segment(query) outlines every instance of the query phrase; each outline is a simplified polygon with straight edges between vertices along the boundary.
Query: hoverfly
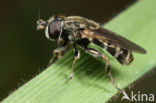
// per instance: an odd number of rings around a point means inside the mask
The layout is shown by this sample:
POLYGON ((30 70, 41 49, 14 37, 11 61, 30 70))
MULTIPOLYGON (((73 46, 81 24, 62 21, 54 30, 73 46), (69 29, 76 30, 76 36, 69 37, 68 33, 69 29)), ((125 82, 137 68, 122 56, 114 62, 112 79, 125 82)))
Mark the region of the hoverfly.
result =
POLYGON ((116 84, 111 74, 110 69, 109 61, 108 57, 104 54, 97 50, 92 48, 88 48, 89 43, 94 43, 94 44, 99 46, 107 51, 114 57, 115 57, 118 62, 123 65, 129 65, 133 60, 132 52, 136 52, 138 53, 145 54, 146 50, 134 43, 126 39, 121 36, 110 31, 106 29, 101 26, 96 22, 83 17, 77 16, 69 16, 67 17, 63 16, 59 16, 53 15, 49 20, 45 21, 41 19, 40 18, 37 22, 37 30, 40 30, 45 28, 45 33, 46 37, 52 41, 58 40, 58 48, 56 48, 53 52, 53 57, 50 61, 50 65, 51 64, 55 61, 57 56, 58 56, 59 59, 61 56, 61 52, 64 51, 68 43, 72 44, 75 54, 75 58, 72 65, 72 70, 70 78, 70 81, 73 77, 74 68, 73 67, 77 60, 79 59, 80 55, 78 48, 77 50, 77 45, 78 45, 83 48, 86 52, 87 53, 95 57, 103 58, 106 62, 105 70, 107 75, 108 75, 115 88, 116 88, 121 91, 121 90, 116 84), (62 42, 61 44, 59 43, 62 42), (55 54, 57 53, 58 55, 55 54))

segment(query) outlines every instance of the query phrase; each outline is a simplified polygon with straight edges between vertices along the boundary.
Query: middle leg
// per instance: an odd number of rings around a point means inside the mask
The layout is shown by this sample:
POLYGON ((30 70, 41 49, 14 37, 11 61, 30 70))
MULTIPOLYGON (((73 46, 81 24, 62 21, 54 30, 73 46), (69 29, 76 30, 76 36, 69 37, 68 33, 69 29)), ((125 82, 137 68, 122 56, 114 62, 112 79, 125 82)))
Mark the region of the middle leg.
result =
POLYGON ((74 64, 76 63, 80 56, 80 54, 77 48, 76 44, 77 43, 73 44, 74 49, 74 53, 75 57, 72 65, 72 72, 71 72, 69 80, 73 80, 72 79, 74 75, 74 64))

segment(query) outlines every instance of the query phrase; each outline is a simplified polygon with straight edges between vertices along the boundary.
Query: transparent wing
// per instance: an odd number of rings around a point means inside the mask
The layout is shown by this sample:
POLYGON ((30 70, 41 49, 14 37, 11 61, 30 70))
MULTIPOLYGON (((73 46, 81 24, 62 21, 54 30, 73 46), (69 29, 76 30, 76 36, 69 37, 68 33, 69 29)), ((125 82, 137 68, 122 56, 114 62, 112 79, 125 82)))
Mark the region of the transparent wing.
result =
POLYGON ((111 43, 115 45, 119 45, 118 46, 126 49, 129 50, 139 53, 144 54, 146 53, 146 50, 138 45, 121 36, 112 32, 108 30, 103 28, 98 28, 100 29, 93 30, 94 34, 93 38, 95 38, 100 41, 104 42, 107 41, 109 43, 111 43))

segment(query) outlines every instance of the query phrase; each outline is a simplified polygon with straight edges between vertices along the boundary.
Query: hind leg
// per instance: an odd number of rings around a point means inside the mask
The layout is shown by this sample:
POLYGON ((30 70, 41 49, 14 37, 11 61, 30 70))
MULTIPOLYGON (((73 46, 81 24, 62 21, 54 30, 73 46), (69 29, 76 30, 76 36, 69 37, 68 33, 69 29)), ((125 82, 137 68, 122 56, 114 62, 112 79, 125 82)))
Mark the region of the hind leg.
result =
POLYGON ((109 61, 108 57, 106 56, 102 53, 94 49, 90 48, 86 48, 86 52, 91 55, 95 57, 98 57, 104 59, 106 62, 105 71, 108 76, 110 79, 115 88, 119 90, 120 91, 122 91, 117 85, 115 81, 114 80, 114 79, 111 74, 110 68, 109 61))

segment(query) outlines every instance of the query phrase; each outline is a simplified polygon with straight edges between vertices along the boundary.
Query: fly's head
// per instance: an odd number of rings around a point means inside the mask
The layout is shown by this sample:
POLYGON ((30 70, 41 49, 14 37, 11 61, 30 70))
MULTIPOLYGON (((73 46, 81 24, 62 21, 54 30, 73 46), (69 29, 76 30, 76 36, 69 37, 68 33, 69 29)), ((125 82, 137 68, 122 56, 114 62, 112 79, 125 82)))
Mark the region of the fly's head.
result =
POLYGON ((47 21, 43 21, 45 20, 39 19, 37 22, 37 30, 40 30, 45 29, 45 33, 47 38, 53 41, 56 40, 61 37, 61 35, 63 27, 63 19, 61 17, 53 16, 47 21))

